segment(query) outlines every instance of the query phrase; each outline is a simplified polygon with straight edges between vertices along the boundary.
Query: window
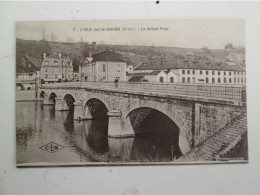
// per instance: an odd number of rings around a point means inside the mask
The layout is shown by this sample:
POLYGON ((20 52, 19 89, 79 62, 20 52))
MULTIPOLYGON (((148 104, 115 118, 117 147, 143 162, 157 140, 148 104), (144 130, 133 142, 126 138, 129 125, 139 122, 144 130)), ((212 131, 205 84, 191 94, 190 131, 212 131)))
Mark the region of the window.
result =
POLYGON ((231 75, 231 71, 230 70, 229 75, 231 75))
POLYGON ((221 73, 222 72, 218 71, 218 75, 221 75, 221 73))
POLYGON ((200 71, 200 75, 204 74, 203 73, 203 71, 200 71))
POLYGON ((236 75, 236 72, 234 72, 234 75, 236 75))
POLYGON ((215 83, 215 78, 212 78, 212 83, 215 83))
POLYGON ((243 78, 241 78, 241 83, 243 83, 243 78))
POLYGON ((240 81, 238 77, 238 79, 238 84, 240 81))
POLYGON ((241 72, 238 72, 238 76, 239 74, 241 72))
POLYGON ((182 83, 185 83, 185 77, 182 77, 182 83))
POLYGON ((192 83, 195 83, 195 77, 192 78, 192 83))
POLYGON ((209 78, 206 78, 206 83, 209 83, 209 78))
POLYGON ((173 83, 174 83, 174 78, 172 77, 170 77, 170 82, 173 83))
POLYGON ((223 81, 224 81, 225 84, 226 82, 226 78, 225 77, 223 81))
POLYGON ((224 70, 224 75, 226 75, 226 72, 224 70))
POLYGON ((244 83, 246 83, 246 78, 244 78, 244 83))
POLYGON ((45 78, 48 78, 48 76, 49 75, 45 74, 45 78))
POLYGON ((33 74, 30 73, 29 76, 31 78, 33 74))
POLYGON ((57 74, 55 74, 55 79, 57 79, 57 74))
POLYGON ((195 70, 193 70, 192 73, 193 74, 195 75, 195 70))
POLYGON ((190 77, 188 77, 187 80, 188 83, 190 83, 190 77))
POLYGON ((190 74, 190 70, 187 70, 187 74, 190 74))
POLYGON ((103 72, 106 72, 106 66, 107 65, 103 64, 103 72))
POLYGON ((236 77, 234 77, 234 83, 236 83, 236 77))
POLYGON ((118 63, 117 68, 117 72, 121 72, 121 67, 118 63))
POLYGON ((208 75, 208 71, 206 71, 206 75, 208 75))
POLYGON ((45 61, 45 65, 49 65, 49 62, 47 61, 45 61))
POLYGON ((221 83, 221 79, 219 77, 218 79, 218 83, 221 83))
POLYGON ((182 70, 182 74, 185 74, 185 70, 182 70))
POLYGON ((48 68, 46 66, 46 72, 48 72, 48 68))
POLYGON ((232 83, 232 79, 230 77, 229 79, 229 83, 232 83))
POLYGON ((215 73, 216 72, 212 71, 212 75, 215 75, 215 73))
POLYGON ((162 77, 159 78, 160 82, 164 82, 164 78, 162 77))

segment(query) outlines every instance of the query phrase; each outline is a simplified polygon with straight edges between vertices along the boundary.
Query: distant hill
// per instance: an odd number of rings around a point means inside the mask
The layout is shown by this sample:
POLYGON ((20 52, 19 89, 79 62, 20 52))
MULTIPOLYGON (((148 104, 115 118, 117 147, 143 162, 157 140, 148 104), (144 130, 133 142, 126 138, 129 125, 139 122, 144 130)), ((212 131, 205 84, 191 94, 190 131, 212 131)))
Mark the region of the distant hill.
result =
POLYGON ((74 71, 78 71, 78 67, 81 59, 89 55, 89 51, 93 54, 108 49, 113 50, 121 54, 124 59, 126 59, 128 64, 133 64, 134 67, 142 61, 157 59, 169 60, 178 58, 181 59, 208 60, 228 60, 225 58, 231 59, 236 62, 242 64, 245 57, 245 52, 243 48, 233 49, 209 49, 205 47, 200 49, 184 48, 168 47, 146 46, 124 45, 115 45, 97 44, 93 45, 91 44, 78 42, 78 43, 55 42, 45 41, 44 40, 38 41, 16 39, 16 62, 17 70, 21 64, 21 58, 25 55, 38 59, 42 59, 42 54, 44 51, 48 55, 56 52, 60 52, 68 56, 73 59, 73 65, 74 71))

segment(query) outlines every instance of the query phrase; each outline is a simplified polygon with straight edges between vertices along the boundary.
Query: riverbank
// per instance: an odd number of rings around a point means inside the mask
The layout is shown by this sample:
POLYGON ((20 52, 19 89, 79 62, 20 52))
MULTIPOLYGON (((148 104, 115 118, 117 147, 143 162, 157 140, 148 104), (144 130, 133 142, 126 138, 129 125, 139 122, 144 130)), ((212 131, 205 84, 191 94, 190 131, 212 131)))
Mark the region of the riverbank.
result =
POLYGON ((29 101, 36 101, 36 91, 34 90, 19 90, 21 91, 16 91, 16 102, 29 101))

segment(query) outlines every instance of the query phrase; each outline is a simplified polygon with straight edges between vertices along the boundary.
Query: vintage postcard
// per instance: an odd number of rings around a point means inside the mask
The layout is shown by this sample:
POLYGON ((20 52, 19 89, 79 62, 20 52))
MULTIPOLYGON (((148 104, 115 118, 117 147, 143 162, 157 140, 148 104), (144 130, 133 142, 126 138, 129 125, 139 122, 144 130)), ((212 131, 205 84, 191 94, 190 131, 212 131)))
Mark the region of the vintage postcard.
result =
POLYGON ((216 163, 237 163, 248 162, 246 82, 246 64, 245 21, 241 19, 161 19, 159 20, 108 20, 21 22, 16 22, 16 162, 18 167, 39 166, 76 166, 99 165, 146 165, 216 163))

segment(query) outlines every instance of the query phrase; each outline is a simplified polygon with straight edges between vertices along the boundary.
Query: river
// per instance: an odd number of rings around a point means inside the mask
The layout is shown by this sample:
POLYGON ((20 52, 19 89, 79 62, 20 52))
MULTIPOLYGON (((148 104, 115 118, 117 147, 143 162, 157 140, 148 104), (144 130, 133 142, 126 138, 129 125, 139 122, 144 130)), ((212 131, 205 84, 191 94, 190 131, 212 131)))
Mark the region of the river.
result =
POLYGON ((108 120, 73 121, 73 112, 69 111, 55 111, 54 106, 43 106, 41 102, 16 102, 16 158, 17 164, 32 163, 69 163, 82 164, 104 162, 114 163, 131 162, 166 162, 173 161, 176 157, 180 156, 179 150, 174 138, 166 134, 161 133, 143 134, 134 138, 128 138, 120 139, 108 138, 107 134, 108 120), (51 142, 63 147, 65 147, 55 152, 50 152, 42 149, 43 146, 51 142))

